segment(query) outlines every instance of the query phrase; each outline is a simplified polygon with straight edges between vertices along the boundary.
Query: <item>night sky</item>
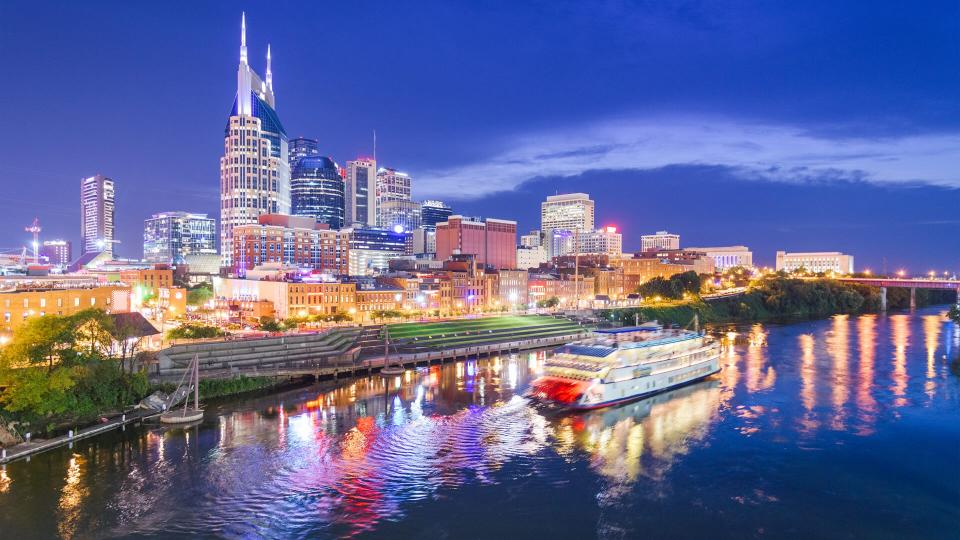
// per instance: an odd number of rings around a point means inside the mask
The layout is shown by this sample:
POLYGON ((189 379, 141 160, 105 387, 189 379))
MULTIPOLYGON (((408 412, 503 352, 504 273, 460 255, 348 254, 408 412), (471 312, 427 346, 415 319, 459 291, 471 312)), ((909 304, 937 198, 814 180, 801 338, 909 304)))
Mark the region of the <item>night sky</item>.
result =
POLYGON ((556 192, 587 191, 597 202, 598 225, 617 224, 629 249, 638 247, 639 235, 663 228, 680 234, 686 245, 744 244, 753 247, 757 263, 772 264, 775 250, 842 250, 854 254, 859 267, 960 271, 960 8, 959 2, 539 2, 68 2, 62 4, 6 0, 0 4, 0 56, 4 126, 0 136, 0 177, 3 183, 0 249, 18 249, 30 240, 23 228, 38 216, 48 237, 79 239, 79 180, 99 171, 117 181, 118 254, 141 257, 142 220, 157 211, 180 210, 216 213, 223 130, 235 93, 241 10, 247 11, 250 62, 262 75, 267 43, 272 43, 277 110, 290 136, 313 136, 338 163, 372 151, 372 130, 377 129, 379 163, 411 173, 416 198, 442 198, 461 213, 519 220, 522 232, 538 226, 539 201, 556 192))

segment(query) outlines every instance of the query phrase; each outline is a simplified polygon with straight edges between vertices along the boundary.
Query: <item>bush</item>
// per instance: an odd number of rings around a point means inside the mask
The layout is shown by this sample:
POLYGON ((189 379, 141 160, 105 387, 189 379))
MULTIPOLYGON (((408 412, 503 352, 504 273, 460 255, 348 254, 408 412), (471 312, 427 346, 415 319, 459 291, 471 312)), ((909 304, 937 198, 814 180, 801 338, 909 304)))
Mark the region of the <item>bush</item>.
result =
POLYGON ((227 335, 225 331, 217 327, 202 324, 188 323, 177 327, 167 332, 167 339, 173 340, 176 339, 203 339, 221 337, 227 335))

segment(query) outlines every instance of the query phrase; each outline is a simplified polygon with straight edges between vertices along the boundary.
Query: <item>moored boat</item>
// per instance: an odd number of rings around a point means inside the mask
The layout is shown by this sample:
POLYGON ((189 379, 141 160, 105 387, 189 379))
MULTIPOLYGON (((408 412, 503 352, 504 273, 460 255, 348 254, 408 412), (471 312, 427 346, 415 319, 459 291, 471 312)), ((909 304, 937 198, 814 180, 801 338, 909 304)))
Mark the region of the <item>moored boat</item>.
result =
POLYGON ((557 348, 552 356, 546 360, 543 375, 533 382, 528 395, 539 402, 557 408, 578 410, 598 408, 634 400, 703 379, 719 371, 720 342, 697 330, 667 329, 654 322, 631 327, 597 330, 588 338, 557 348))

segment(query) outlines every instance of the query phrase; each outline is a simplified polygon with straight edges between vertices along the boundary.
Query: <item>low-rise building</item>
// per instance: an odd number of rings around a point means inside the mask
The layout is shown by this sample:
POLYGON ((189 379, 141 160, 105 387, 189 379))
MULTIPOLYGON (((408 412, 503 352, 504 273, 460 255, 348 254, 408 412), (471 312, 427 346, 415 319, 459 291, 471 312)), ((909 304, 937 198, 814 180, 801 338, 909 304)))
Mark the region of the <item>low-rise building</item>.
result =
POLYGON ((854 274, 854 256, 838 252, 794 252, 776 251, 776 270, 790 272, 802 269, 812 273, 824 273, 831 272, 841 274, 854 274))
POLYGON ((708 256, 705 252, 687 249, 677 250, 659 250, 640 252, 636 256, 640 258, 658 259, 666 263, 681 265, 688 267, 683 271, 693 271, 699 274, 712 274, 716 271, 714 260, 708 256))
POLYGON ((549 261, 545 247, 541 245, 535 246, 526 246, 522 245, 517 247, 516 264, 519 269, 526 270, 537 268, 549 261))
POLYGON ((680 235, 658 230, 654 235, 641 235, 641 251, 644 252, 664 250, 676 250, 680 249, 680 235))
POLYGON ((0 333, 7 334, 12 333, 30 318, 51 315, 69 316, 83 310, 93 308, 105 310, 109 313, 130 312, 130 288, 125 286, 78 284, 73 286, 65 282, 32 282, 23 281, 3 290, 0 294, 0 333))
POLYGON ((336 275, 346 275, 348 271, 349 251, 348 235, 343 231, 330 230, 327 224, 320 223, 313 217, 276 214, 260 215, 256 224, 242 225, 233 227, 233 274, 242 278, 252 268, 269 263, 279 263, 329 272, 336 275))
POLYGON ((713 259, 716 271, 721 271, 736 267, 753 268, 752 253, 749 248, 745 246, 738 245, 736 246, 698 247, 689 247, 685 248, 686 251, 699 252, 705 253, 707 257, 713 259))

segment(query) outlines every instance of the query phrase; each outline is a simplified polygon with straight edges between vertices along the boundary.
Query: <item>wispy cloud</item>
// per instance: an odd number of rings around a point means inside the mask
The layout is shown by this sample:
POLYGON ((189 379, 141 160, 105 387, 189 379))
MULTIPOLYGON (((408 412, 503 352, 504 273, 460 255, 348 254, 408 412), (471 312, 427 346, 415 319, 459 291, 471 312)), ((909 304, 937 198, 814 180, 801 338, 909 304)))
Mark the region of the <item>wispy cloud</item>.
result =
POLYGON ((719 118, 709 119, 673 118, 624 118, 515 137, 504 146, 511 149, 481 161, 458 167, 421 173, 416 184, 420 195, 454 198, 473 198, 500 191, 508 191, 533 178, 575 176, 590 170, 654 169, 670 165, 718 165, 730 167, 745 179, 794 182, 814 181, 857 180, 880 183, 916 183, 960 187, 960 133, 892 137, 829 138, 797 127, 743 122, 719 118))

